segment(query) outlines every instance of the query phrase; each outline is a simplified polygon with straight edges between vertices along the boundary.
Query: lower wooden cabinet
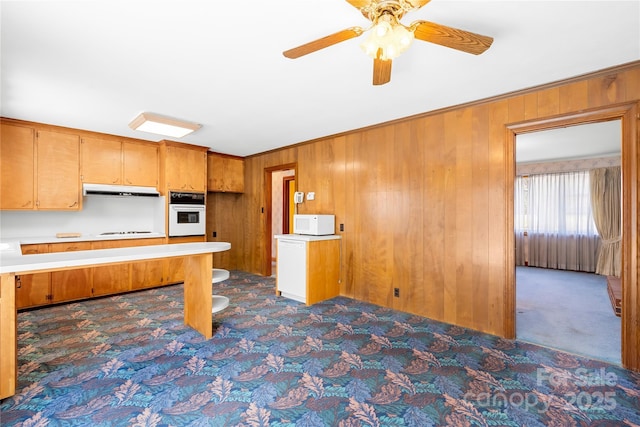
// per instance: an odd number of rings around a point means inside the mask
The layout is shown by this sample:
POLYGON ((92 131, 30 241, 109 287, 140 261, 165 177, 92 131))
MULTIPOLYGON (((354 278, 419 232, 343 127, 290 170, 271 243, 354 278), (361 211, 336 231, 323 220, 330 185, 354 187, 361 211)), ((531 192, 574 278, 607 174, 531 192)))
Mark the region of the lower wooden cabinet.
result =
MULTIPOLYGON (((84 268, 51 273, 51 302, 61 302, 91 297, 91 272, 89 268, 84 268)), ((49 252, 68 252, 85 250, 89 250, 91 246, 89 242, 71 242, 69 243, 63 243, 49 244, 49 252)))
MULTIPOLYGON (((141 288, 158 286, 164 284, 162 273, 156 276, 153 275, 159 271, 162 272, 162 260, 150 260, 152 261, 136 262, 129 264, 96 267, 92 268, 93 272, 93 296, 99 296, 124 292, 141 288)), ((91 245, 92 249, 103 249, 129 247, 162 244, 165 239, 159 238, 157 239, 133 239, 98 241, 94 241, 91 245)))
MULTIPOLYGON (((18 309, 41 306, 53 303, 70 301, 97 296, 107 295, 183 282, 184 278, 184 258, 173 258, 133 262, 129 264, 113 265, 46 273, 19 275, 16 279, 16 304, 18 309)), ((104 249, 164 244, 165 238, 153 238, 149 239, 131 239, 60 243, 22 245, 22 254, 32 254, 74 251, 96 249, 104 249)), ((203 241, 203 238, 181 238, 176 240, 170 238, 168 243, 181 243, 197 241, 203 241)))
MULTIPOLYGON (((16 276, 16 304, 17 308, 22 308, 43 305, 50 303, 51 286, 50 283, 51 273, 38 273, 36 274, 28 274, 16 276)), ((22 245, 22 254, 37 254, 49 252, 49 244, 34 244, 32 245, 22 245)))
POLYGON ((136 262, 131 264, 131 288, 132 290, 149 288, 171 283, 173 283, 165 279, 165 268, 166 260, 153 260, 151 261, 136 262))
MULTIPOLYGON (((90 269, 77 269, 66 271, 21 275, 17 277, 16 300, 17 308, 22 308, 38 306, 59 302, 68 301, 91 297, 91 280, 90 269)), ((22 254, 34 254, 77 251, 91 249, 90 242, 71 242, 69 243, 35 244, 22 246, 22 254)))

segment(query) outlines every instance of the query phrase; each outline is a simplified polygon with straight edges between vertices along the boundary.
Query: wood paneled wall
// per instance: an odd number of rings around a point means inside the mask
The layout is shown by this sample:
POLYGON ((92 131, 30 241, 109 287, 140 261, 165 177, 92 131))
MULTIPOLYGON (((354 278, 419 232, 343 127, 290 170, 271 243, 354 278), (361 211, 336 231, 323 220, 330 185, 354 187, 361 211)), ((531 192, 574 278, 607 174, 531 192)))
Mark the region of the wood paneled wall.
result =
MULTIPOLYGON (((640 97, 640 61, 615 69, 471 104, 425 114, 296 145, 245 158, 245 194, 228 208, 244 214, 217 216, 216 228, 233 230, 232 242, 241 242, 242 256, 233 257, 228 266, 264 275, 266 262, 265 215, 265 169, 284 164, 297 163, 297 186, 300 191, 315 191, 316 199, 299 205, 299 213, 334 213, 337 225, 343 222, 341 290, 342 295, 505 337, 515 335, 515 305, 512 204, 513 200, 514 148, 507 127, 514 123, 550 120, 565 115, 637 101, 640 97), (393 288, 400 288, 400 298, 393 298, 393 288)), ((626 176, 632 184, 627 194, 629 209, 626 225, 633 229, 627 232, 626 267, 629 271, 623 302, 626 306, 624 333, 623 361, 627 367, 640 370, 640 296, 638 292, 638 132, 635 119, 627 123, 626 176)))

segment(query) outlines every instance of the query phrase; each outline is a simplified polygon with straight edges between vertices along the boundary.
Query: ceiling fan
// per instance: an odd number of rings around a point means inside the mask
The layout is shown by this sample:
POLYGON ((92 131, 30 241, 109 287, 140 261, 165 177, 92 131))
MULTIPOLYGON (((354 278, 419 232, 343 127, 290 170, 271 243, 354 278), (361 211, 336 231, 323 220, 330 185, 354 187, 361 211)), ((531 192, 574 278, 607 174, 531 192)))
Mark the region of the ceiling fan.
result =
POLYGON ((493 42, 493 38, 423 20, 414 21, 408 26, 403 25, 400 20, 406 13, 421 8, 431 0, 345 0, 359 10, 373 24, 368 28, 352 27, 299 46, 283 52, 284 57, 294 59, 333 45, 359 36, 366 32, 371 30, 370 36, 361 46, 366 53, 374 59, 373 76, 373 85, 381 85, 390 82, 392 60, 409 47, 414 38, 420 40, 433 43, 477 55, 487 50, 493 42))

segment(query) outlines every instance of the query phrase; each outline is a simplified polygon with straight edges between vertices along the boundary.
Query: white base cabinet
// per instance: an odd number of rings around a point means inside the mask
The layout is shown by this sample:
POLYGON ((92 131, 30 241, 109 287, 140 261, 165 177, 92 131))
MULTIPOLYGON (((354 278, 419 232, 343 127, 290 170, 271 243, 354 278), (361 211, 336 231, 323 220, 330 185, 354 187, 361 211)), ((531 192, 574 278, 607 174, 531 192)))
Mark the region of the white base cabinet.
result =
POLYGON ((320 301, 340 295, 340 236, 336 235, 324 236, 313 236, 290 234, 286 235, 276 235, 277 243, 276 294, 310 305, 320 301))

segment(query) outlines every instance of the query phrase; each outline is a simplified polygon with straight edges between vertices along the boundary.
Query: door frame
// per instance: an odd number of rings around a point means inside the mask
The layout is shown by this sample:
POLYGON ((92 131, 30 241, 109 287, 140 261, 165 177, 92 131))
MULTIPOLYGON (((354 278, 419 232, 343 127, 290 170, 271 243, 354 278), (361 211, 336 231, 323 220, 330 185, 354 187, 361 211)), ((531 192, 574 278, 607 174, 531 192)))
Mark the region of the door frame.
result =
POLYGON ((640 372, 640 310, 637 306, 640 302, 640 290, 638 284, 638 180, 639 176, 638 165, 638 128, 636 119, 640 110, 639 103, 627 103, 544 119, 514 123, 506 126, 506 169, 507 231, 506 252, 507 272, 505 294, 505 336, 515 338, 516 307, 515 276, 515 241, 513 237, 514 221, 514 214, 515 152, 516 136, 520 134, 575 125, 617 120, 621 120, 622 212, 622 236, 621 244, 622 266, 621 281, 622 285, 621 348, 621 358, 623 367, 640 372))
POLYGON ((294 177, 298 177, 297 163, 288 163, 276 166, 266 167, 264 169, 265 208, 266 210, 264 217, 265 223, 263 229, 265 230, 263 237, 265 244, 265 250, 266 252, 264 265, 263 267, 264 275, 268 277, 272 275, 272 231, 272 197, 273 193, 272 186, 272 174, 275 172, 287 170, 294 170, 294 177))

